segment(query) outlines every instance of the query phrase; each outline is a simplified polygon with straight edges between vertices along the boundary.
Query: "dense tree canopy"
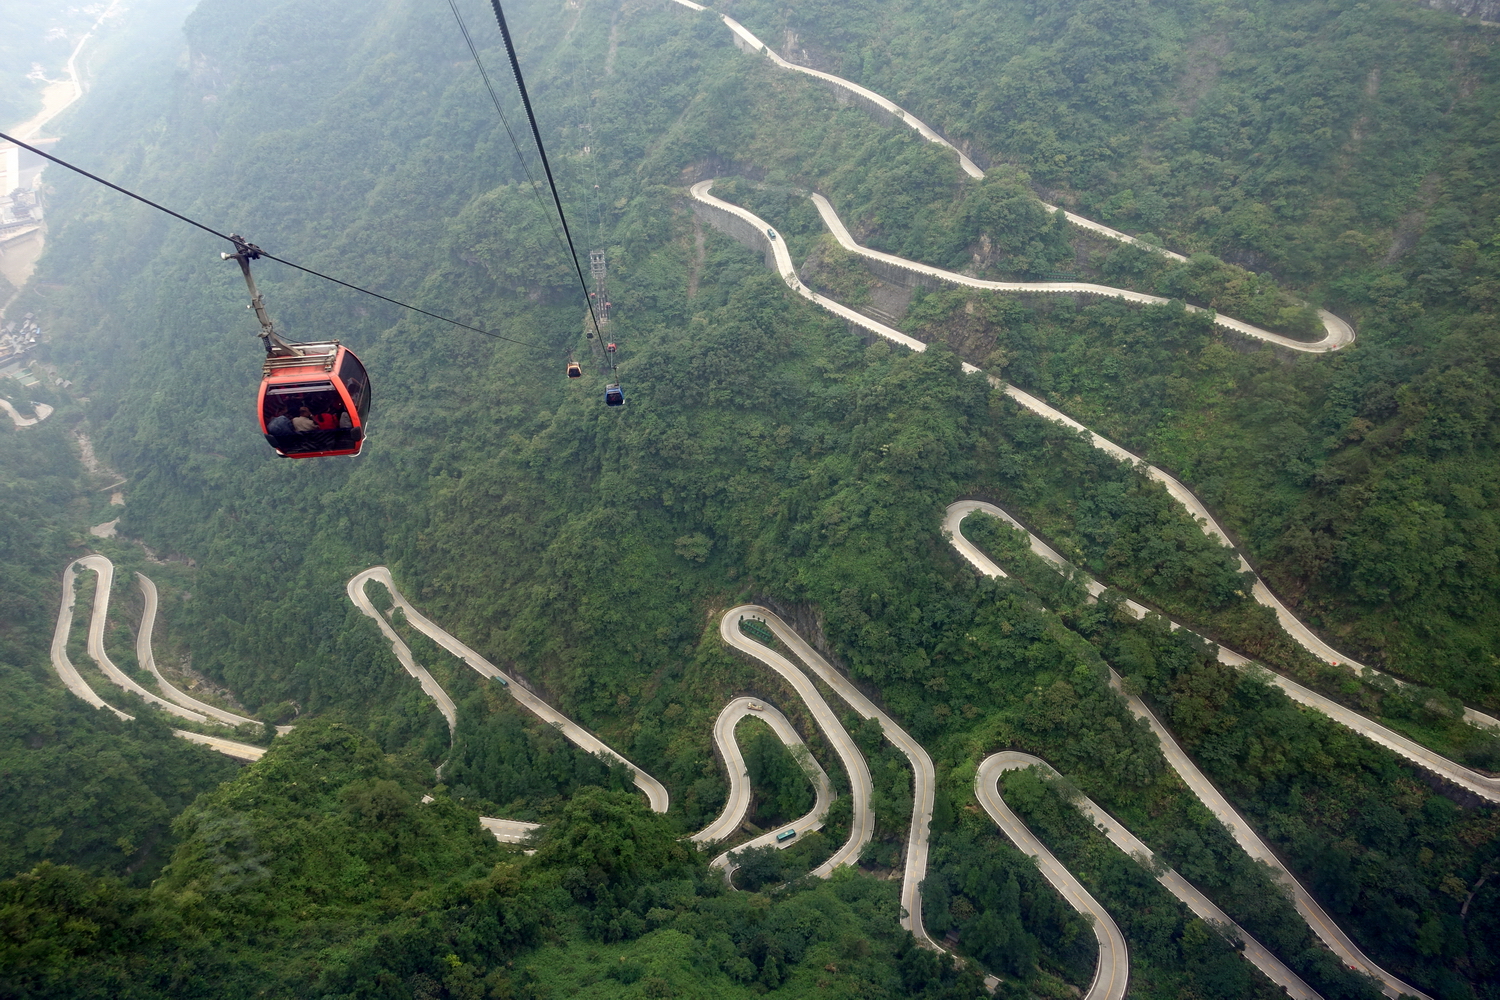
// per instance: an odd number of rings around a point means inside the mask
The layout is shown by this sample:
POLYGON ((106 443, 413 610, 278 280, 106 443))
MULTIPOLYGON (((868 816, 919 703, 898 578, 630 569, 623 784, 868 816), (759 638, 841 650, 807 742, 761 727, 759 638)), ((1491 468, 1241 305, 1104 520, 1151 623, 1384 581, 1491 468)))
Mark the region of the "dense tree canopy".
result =
MULTIPOLYGON (((949 152, 731 44, 720 22, 677 5, 516 5, 522 59, 580 247, 605 249, 627 406, 605 409, 594 373, 574 385, 560 370, 584 318, 561 255, 446 10, 408 1, 204 3, 186 21, 188 54, 93 92, 58 149, 65 155, 299 261, 524 342, 493 343, 268 265, 259 280, 288 335, 342 337, 372 369, 377 407, 365 456, 350 462, 277 462, 247 417, 259 363, 236 277, 211 241, 58 173, 48 256, 19 304, 48 317, 47 359, 75 383, 48 424, 0 432, 0 679, 8 704, 0 967, 23 996, 722 996, 979 997, 978 976, 916 946, 897 921, 899 872, 914 799, 910 765, 875 725, 846 717, 875 781, 876 834, 860 865, 825 882, 802 878, 848 835, 848 796, 793 850, 749 856, 735 892, 683 838, 718 813, 726 785, 709 736, 723 702, 745 692, 775 700, 843 790, 849 780, 786 686, 718 644, 718 614, 742 599, 777 606, 930 751, 939 768, 926 922, 1019 995, 1064 996, 1093 975, 1087 928, 1002 841, 971 798, 976 762, 1007 745, 1039 753, 1116 815, 1330 999, 1374 995, 1322 950, 1264 873, 1175 781, 1152 736, 1106 684, 1106 661, 1138 683, 1197 759, 1378 961, 1443 1000, 1494 996, 1494 813, 1435 791, 1397 757, 1298 709, 1155 619, 1136 625, 1035 563, 995 525, 965 525, 1017 578, 978 581, 941 536, 942 509, 960 495, 993 497, 1044 533, 1081 567, 1265 661, 1326 686, 1480 766, 1494 766, 1494 745, 1455 727, 1451 695, 1494 705, 1492 192, 1494 71, 1488 36, 1447 16, 1396 2, 931 5, 927 0, 732 6, 754 28, 903 101, 993 167, 983 183, 965 181, 949 152), (76 429, 129 481, 118 559, 165 558, 163 643, 258 716, 297 727, 244 770, 169 739, 159 718, 117 725, 42 683, 59 574, 108 503, 70 455, 76 429), (895 253, 994 275, 1080 274, 1143 288, 1307 335, 1306 298, 1348 314, 1360 327, 1355 348, 1294 360, 1239 342, 1185 309, 897 289, 829 246, 802 192, 826 193, 862 240, 895 253), (1179 473, 1213 505, 1281 592, 1351 651, 1440 689, 1415 701, 1320 672, 1245 595, 1237 564, 1155 486, 1065 429, 1025 415, 959 361, 981 363, 1179 473), (394 625, 460 704, 453 734, 343 587, 383 563, 415 605, 668 785, 673 810, 654 815, 617 769, 580 753, 395 617, 394 625), (857 305, 895 307, 926 353, 866 341, 788 290, 760 259, 692 214, 685 183, 709 176, 781 230, 813 283, 857 305), (1194 253, 1184 265, 1083 237, 1028 198, 1032 191, 1194 253), (482 832, 479 810, 544 823, 530 859, 482 832)), ((1006 781, 1019 812, 1123 922, 1142 997, 1270 996, 1258 974, 1034 776, 1006 781)), ((762 818, 789 819, 809 794, 778 745, 752 738, 762 818)), ((134 621, 115 611, 109 641, 126 649, 134 621)))

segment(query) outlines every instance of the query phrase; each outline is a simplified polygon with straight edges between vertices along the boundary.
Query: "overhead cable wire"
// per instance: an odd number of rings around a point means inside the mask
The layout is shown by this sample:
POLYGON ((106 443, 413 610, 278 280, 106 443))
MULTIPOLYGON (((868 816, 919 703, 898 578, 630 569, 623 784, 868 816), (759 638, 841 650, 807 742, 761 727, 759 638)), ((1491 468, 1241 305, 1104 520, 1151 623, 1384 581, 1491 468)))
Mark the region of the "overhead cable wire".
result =
POLYGON ((562 228, 594 329, 594 334, 602 339, 602 333, 576 251, 542 139, 510 31, 499 0, 490 1, 503 38, 511 67, 556 208, 562 228))
POLYGON ((540 190, 540 185, 533 176, 525 156, 505 114, 475 44, 457 5, 456 0, 448 0, 449 5, 507 135, 516 154, 517 160, 530 184, 537 203, 559 243, 564 241, 552 219, 551 213, 547 212, 540 190))
MULTIPOLYGON (((539 350, 553 350, 536 343, 506 336, 461 322, 340 279, 273 254, 257 247, 260 256, 277 262, 297 270, 408 310, 474 333, 539 350)), ((0 132, 0 141, 8 141, 84 177, 237 246, 242 245, 243 241, 138 194, 25 142, 0 132)))

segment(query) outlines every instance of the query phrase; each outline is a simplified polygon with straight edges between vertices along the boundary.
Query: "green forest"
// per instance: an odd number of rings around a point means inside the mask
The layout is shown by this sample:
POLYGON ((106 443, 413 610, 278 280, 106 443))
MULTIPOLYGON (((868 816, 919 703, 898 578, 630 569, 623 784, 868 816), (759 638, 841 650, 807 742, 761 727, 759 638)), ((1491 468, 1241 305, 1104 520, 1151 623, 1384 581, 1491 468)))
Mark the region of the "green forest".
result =
MULTIPOLYGON (((1218 660, 1207 640, 1167 627, 1166 614, 1479 770, 1500 771, 1500 742, 1459 720, 1463 704, 1500 711, 1500 482, 1497 449, 1500 31, 1403 0, 1015 0, 942 6, 927 0, 736 0, 720 6, 788 57, 846 77, 902 103, 988 170, 967 179, 949 150, 733 43, 719 19, 664 0, 515 1, 506 9, 577 249, 605 251, 624 407, 604 407, 599 369, 568 380, 563 363, 589 355, 584 307, 487 5, 459 3, 508 124, 504 125, 444 4, 200 1, 191 11, 152 1, 59 128, 58 156, 298 263, 521 343, 485 339, 273 263, 255 264, 268 307, 287 338, 347 342, 370 369, 375 404, 365 453, 355 460, 278 460, 253 423, 261 349, 227 245, 60 169, 48 168, 48 250, 16 305, 47 320, 40 359, 73 384, 34 390, 58 411, 36 427, 0 426, 0 993, 22 997, 735 997, 966 998, 1076 997, 1095 975, 1094 933, 991 821, 973 795, 978 762, 1007 747, 1044 757, 1066 780, 1010 773, 1005 799, 1118 922, 1129 946, 1132 999, 1274 998, 1279 989, 1071 807, 1075 787, 1120 820, 1327 1000, 1375 1000, 1380 990, 1323 947, 1271 876, 1182 784, 1106 678, 1112 665, 1372 960, 1436 1000, 1500 1000, 1500 812, 1218 660), (875 826, 856 866, 808 877, 850 835, 850 776, 790 684, 718 639, 723 611, 750 601, 779 612, 927 749, 938 771, 921 918, 954 963, 901 928, 900 885, 915 797, 911 762, 823 685, 870 769, 875 826), (134 676, 139 570, 162 588, 155 650, 267 725, 293 725, 250 765, 172 737, 177 722, 104 683, 74 627, 69 656, 128 723, 67 695, 48 663, 63 567, 91 550, 115 560, 108 649, 134 676), (731 884, 687 838, 719 815, 729 788, 712 727, 726 701, 749 694, 785 712, 840 792, 821 832, 744 856, 731 884), (452 732, 344 584, 383 564, 415 607, 668 787, 671 809, 653 814, 621 765, 583 752, 395 614, 390 624, 458 706, 452 732), (1210 506, 1269 585, 1331 644, 1418 687, 1367 684, 1307 654, 1251 598, 1237 562, 1156 485, 1066 428, 1026 414, 964 361, 1020 386, 1178 476, 1210 506), (806 194, 825 194, 863 245, 997 280, 1063 275, 1161 294, 1171 305, 899 287, 832 243, 806 194), (782 234, 807 284, 850 306, 882 309, 929 350, 907 353, 820 310, 694 209, 686 189, 707 178, 782 234), (945 506, 967 496, 1000 503, 1085 571, 1162 614, 1139 621, 1033 558, 1017 532, 979 516, 962 527, 1012 578, 980 579, 942 535, 945 506), (1318 307, 1349 319, 1359 339, 1331 355, 1276 350, 1227 332, 1184 301, 1313 341, 1318 307), (1190 255, 1180 263, 1072 227, 1036 197, 1190 255), (77 456, 80 433, 126 484, 122 509, 77 456), (497 844, 479 815, 542 823, 531 844, 497 844), (86 532, 118 515, 117 539, 86 532)), ((755 791, 751 825, 768 831, 811 808, 813 791, 793 753, 759 722, 737 730, 755 791)))

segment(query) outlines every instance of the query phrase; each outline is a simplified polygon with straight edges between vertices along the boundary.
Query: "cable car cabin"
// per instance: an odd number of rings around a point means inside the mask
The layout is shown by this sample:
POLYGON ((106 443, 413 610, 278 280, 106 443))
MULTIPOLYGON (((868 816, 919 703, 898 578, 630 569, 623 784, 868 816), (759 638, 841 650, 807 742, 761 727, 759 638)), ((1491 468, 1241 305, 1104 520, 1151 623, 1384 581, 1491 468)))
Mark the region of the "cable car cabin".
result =
POLYGON ((618 383, 612 383, 605 388, 605 401, 607 406, 618 406, 623 405, 624 399, 623 391, 621 387, 618 383))
POLYGON ((290 345, 302 354, 271 355, 265 358, 259 400, 260 425, 267 440, 281 457, 304 458, 360 455, 372 397, 367 374, 359 359, 347 348, 335 342, 290 345))
POLYGON ((576 361, 568 361, 566 368, 566 373, 568 378, 581 378, 583 374, 581 367, 576 361))

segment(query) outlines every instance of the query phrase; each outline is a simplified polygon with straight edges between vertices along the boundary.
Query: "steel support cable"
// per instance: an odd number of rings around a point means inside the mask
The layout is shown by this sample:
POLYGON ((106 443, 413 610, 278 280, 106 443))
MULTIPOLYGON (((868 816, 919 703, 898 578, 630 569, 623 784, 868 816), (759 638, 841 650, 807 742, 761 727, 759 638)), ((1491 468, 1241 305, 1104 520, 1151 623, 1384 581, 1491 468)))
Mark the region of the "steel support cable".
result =
MULTIPOLYGON (((474 333, 539 350, 554 350, 532 342, 510 337, 464 323, 373 291, 256 248, 259 255, 305 273, 411 311, 474 333)), ((243 246, 242 241, 103 178, 43 150, 0 132, 0 141, 8 141, 86 178, 237 246, 243 246)))
POLYGON ((448 0, 449 5, 502 124, 514 150, 518 161, 530 185, 537 203, 559 243, 563 242, 562 237, 545 208, 545 204, 540 193, 539 185, 533 176, 522 152, 518 141, 503 111, 499 100, 470 33, 460 13, 456 0, 448 0))
POLYGON ((532 132, 537 149, 554 201, 562 228, 594 329, 595 336, 603 339, 601 330, 571 235, 555 181, 550 166, 511 35, 499 0, 491 0, 491 5, 500 28, 512 70, 532 132))

